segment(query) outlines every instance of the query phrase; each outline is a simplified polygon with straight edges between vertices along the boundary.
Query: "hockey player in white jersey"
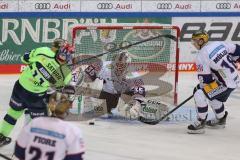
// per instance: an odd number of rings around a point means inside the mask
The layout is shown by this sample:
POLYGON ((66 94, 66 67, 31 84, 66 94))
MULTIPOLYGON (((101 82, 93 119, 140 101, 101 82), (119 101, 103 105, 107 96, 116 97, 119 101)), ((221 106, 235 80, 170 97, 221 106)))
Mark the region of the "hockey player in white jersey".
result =
POLYGON ((14 152, 15 156, 21 160, 28 160, 32 159, 39 160, 82 160, 84 152, 85 152, 84 143, 82 138, 82 134, 80 129, 69 122, 66 122, 62 120, 66 115, 66 111, 71 107, 71 102, 66 95, 62 95, 58 93, 51 96, 49 102, 49 107, 52 113, 52 117, 40 117, 32 120, 21 132, 18 138, 16 143, 14 152))
POLYGON ((107 61, 103 62, 102 66, 99 66, 99 64, 93 64, 88 66, 85 70, 86 77, 88 80, 86 81, 95 81, 98 77, 98 79, 103 80, 103 87, 99 97, 97 98, 102 99, 106 99, 107 111, 108 114, 111 118, 112 112, 110 111, 114 108, 116 108, 120 97, 122 94, 126 94, 132 96, 132 99, 128 102, 131 106, 129 109, 130 114, 134 117, 138 116, 140 108, 141 102, 142 102, 145 95, 145 89, 143 86, 143 81, 140 79, 127 79, 126 75, 128 71, 129 67, 128 67, 130 60, 130 58, 127 52, 127 51, 124 50, 119 53, 118 53, 114 59, 114 61, 107 61))
POLYGON ((192 35, 192 43, 199 52, 197 55, 196 60, 198 78, 200 83, 195 87, 193 92, 194 96, 195 103, 197 110, 197 121, 192 124, 188 126, 188 133, 204 133, 205 125, 216 128, 225 127, 227 117, 228 113, 225 109, 224 102, 226 102, 232 91, 236 88, 239 83, 239 78, 237 70, 233 60, 233 56, 240 55, 240 48, 238 45, 225 43, 226 42, 208 42, 209 36, 206 31, 202 31, 200 30, 192 35), (215 118, 207 121, 208 111, 208 104, 211 106, 215 114, 215 118))

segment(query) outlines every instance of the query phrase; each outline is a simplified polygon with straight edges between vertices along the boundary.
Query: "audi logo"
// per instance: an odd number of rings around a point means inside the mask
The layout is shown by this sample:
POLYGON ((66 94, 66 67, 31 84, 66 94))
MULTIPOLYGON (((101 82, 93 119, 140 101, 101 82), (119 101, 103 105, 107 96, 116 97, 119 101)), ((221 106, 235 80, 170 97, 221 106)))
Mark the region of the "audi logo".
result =
POLYGON ((157 9, 172 9, 172 4, 170 3, 158 3, 157 5, 157 9))
POLYGON ((97 6, 98 9, 112 9, 113 8, 113 4, 111 3, 98 3, 97 6))
POLYGON ((49 3, 36 3, 35 5, 35 9, 42 10, 50 9, 51 8, 51 4, 49 3))
POLYGON ((216 5, 216 9, 230 9, 231 8, 231 4, 229 3, 217 3, 216 5))

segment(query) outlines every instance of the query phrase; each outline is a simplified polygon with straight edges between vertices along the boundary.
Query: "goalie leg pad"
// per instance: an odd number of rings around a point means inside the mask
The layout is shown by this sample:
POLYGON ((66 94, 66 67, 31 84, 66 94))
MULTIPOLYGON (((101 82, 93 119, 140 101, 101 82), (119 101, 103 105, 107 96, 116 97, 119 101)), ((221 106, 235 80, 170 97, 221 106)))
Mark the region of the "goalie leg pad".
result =
POLYGON ((159 123, 159 120, 152 120, 145 118, 141 116, 139 117, 139 121, 140 121, 147 124, 151 125, 155 125, 159 123))
POLYGON ((139 117, 139 121, 140 121, 147 124, 154 125, 158 124, 160 120, 168 111, 168 105, 163 102, 159 101, 152 99, 154 100, 149 100, 141 105, 141 116, 139 117))

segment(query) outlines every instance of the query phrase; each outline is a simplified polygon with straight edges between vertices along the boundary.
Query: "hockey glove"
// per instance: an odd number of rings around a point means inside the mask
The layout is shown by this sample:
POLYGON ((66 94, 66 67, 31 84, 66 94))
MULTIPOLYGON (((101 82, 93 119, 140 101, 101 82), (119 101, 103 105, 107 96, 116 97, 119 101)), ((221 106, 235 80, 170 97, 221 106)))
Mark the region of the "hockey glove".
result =
POLYGON ((132 119, 137 119, 140 115, 141 105, 139 101, 133 100, 131 101, 127 104, 125 106, 125 114, 126 114, 125 116, 132 119))
POLYGON ((197 90, 202 89, 200 86, 200 84, 199 84, 194 88, 193 92, 193 96, 197 90))

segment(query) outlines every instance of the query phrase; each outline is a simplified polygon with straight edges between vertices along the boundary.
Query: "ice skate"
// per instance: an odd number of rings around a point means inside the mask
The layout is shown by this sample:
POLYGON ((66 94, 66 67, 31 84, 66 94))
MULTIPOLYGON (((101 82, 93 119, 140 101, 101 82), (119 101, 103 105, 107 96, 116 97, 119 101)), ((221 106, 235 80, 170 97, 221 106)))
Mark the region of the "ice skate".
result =
POLYGON ((101 116, 100 118, 103 119, 112 119, 114 117, 112 113, 110 112, 111 113, 107 113, 101 116))
POLYGON ((201 134, 205 133, 205 128, 206 120, 199 119, 192 124, 188 126, 188 133, 191 134, 201 134))
POLYGON ((7 137, 2 134, 0 134, 0 147, 7 145, 10 143, 11 143, 11 138, 9 137, 7 137))
POLYGON ((207 126, 210 128, 217 128, 215 129, 220 128, 225 128, 226 123, 226 119, 228 115, 228 113, 229 112, 225 111, 225 115, 221 118, 219 119, 215 118, 217 119, 208 120, 206 123, 206 127, 207 126))

